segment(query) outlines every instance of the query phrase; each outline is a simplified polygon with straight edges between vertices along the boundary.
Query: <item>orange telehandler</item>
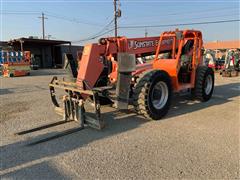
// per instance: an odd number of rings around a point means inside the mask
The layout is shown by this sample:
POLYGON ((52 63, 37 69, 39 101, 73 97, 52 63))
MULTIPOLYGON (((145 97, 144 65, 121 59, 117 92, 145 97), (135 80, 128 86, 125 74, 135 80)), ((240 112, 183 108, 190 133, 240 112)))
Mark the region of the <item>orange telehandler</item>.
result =
POLYGON ((70 54, 67 59, 72 71, 72 78, 76 78, 75 81, 70 81, 60 80, 54 76, 49 85, 52 102, 55 106, 57 112, 63 116, 63 122, 68 122, 74 120, 80 123, 80 127, 46 139, 38 141, 32 144, 37 144, 67 134, 83 129, 85 125, 98 129, 102 129, 105 125, 104 121, 101 117, 101 104, 108 102, 112 103, 114 107, 121 110, 128 109, 129 105, 133 105, 137 113, 143 115, 148 119, 157 120, 161 119, 168 111, 170 107, 172 94, 184 90, 190 90, 193 96, 202 101, 207 101, 211 98, 214 87, 214 73, 212 69, 203 65, 202 58, 202 32, 194 30, 175 30, 161 33, 160 37, 130 38, 123 37, 101 38, 98 43, 89 44, 85 46, 77 71, 72 58, 70 54), (62 99, 64 107, 60 107, 56 97, 55 90, 57 88, 63 89, 66 93, 62 99), (93 113, 88 112, 89 107, 93 107, 94 111, 93 113))

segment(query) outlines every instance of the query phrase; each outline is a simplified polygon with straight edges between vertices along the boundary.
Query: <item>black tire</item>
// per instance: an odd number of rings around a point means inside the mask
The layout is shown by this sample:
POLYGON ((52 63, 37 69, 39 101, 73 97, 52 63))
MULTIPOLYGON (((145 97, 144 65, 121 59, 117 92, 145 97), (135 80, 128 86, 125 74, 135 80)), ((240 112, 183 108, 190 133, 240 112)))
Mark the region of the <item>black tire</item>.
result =
POLYGON ((197 69, 196 73, 195 88, 194 87, 193 92, 194 98, 195 98, 203 102, 205 102, 209 100, 212 96, 212 95, 214 88, 214 71, 210 68, 206 66, 199 66, 197 69), (207 78, 211 78, 211 80, 209 79, 207 78))
POLYGON ((164 71, 157 70, 153 70, 144 73, 138 78, 133 91, 133 104, 137 113, 143 115, 147 118, 153 120, 158 120, 162 118, 162 117, 166 115, 170 107, 172 94, 172 89, 171 80, 168 74, 164 71), (159 100, 159 104, 156 99, 155 101, 159 105, 158 109, 156 103, 153 102, 153 96, 158 96, 159 100), (161 93, 159 97, 159 91, 155 89, 156 85, 161 87, 161 93), (153 94, 158 92, 158 95, 153 94), (165 97, 164 95, 165 92, 165 97), (163 101, 162 99, 163 96, 163 101))

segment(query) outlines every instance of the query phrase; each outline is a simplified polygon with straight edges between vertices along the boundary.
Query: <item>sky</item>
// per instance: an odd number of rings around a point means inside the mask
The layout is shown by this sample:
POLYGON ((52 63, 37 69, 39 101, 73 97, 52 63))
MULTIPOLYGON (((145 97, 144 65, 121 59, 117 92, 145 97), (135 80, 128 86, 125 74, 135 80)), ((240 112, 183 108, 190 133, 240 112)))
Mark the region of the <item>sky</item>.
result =
MULTIPOLYGON (((47 18, 45 21, 45 32, 46 36, 50 35, 50 39, 54 39, 71 41, 75 44, 82 44, 97 41, 99 37, 96 36, 103 34, 103 37, 114 36, 113 27, 113 0, 0 0, 0 27, 1 32, 0 40, 8 40, 16 38, 34 36, 42 37, 42 26, 40 17, 43 12, 47 18)), ((146 31, 149 36, 159 36, 161 32, 176 29, 174 28, 185 29, 193 29, 202 30, 204 41, 211 41, 240 39, 239 28, 239 21, 212 24, 179 25, 183 24, 232 20, 240 20, 239 8, 240 4, 239 0, 149 0, 120 0, 120 8, 122 12, 122 16, 118 20, 118 24, 120 28, 118 31, 119 36, 136 37, 144 37, 146 31)))

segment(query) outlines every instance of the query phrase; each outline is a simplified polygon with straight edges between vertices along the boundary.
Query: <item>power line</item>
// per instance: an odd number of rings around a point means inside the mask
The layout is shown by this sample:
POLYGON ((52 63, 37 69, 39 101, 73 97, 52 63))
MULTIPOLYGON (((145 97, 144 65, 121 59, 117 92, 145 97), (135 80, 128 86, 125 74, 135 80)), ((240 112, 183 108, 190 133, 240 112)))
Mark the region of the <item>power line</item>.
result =
MULTIPOLYGON (((219 15, 216 15, 212 16, 207 16, 199 17, 189 18, 186 20, 192 20, 205 19, 209 19, 219 17, 219 15)), ((234 17, 238 16, 239 18, 239 13, 235 14, 226 14, 220 15, 225 18, 228 17, 234 17)), ((183 20, 183 18, 176 18, 178 19, 174 18, 174 20, 178 21, 178 22, 183 20)), ((124 24, 122 25, 127 26, 133 24, 132 22, 131 24, 127 23, 129 24, 124 24)), ((148 23, 156 23, 156 21, 153 21, 149 22, 148 20, 148 23)))
POLYGON ((231 22, 235 22, 240 21, 240 19, 234 19, 230 20, 225 20, 213 21, 199 22, 185 23, 173 24, 169 24, 153 25, 143 25, 127 26, 122 26, 118 28, 125 29, 131 29, 144 28, 148 28, 163 27, 179 26, 194 25, 209 24, 225 23, 231 22))
POLYGON ((97 36, 97 35, 102 33, 103 32, 108 29, 108 28, 114 21, 114 19, 112 19, 107 25, 102 28, 99 32, 92 36, 97 36))
MULTIPOLYGON (((224 7, 226 8, 222 8, 216 9, 217 8, 213 9, 208 9, 196 11, 188 11, 176 13, 167 14, 165 15, 172 16, 180 15, 184 14, 182 15, 186 14, 184 15, 195 14, 204 14, 208 13, 216 12, 220 11, 221 12, 227 11, 234 10, 238 11, 238 8, 228 8, 224 7)), ((213 13, 215 14, 217 13, 213 13)))
MULTIPOLYGON (((82 1, 76 0, 67 0, 69 1, 63 0, 57 0, 59 1, 53 0, 35 0, 37 1, 28 0, 3 0, 3 2, 6 1, 5 2, 7 1, 7 3, 18 3, 22 2, 27 3, 57 3, 55 2, 62 3, 96 3, 96 0, 80 0, 82 1)), ((147 0, 149 1, 143 0, 123 0, 123 2, 128 3, 169 3, 169 0, 147 0)), ((196 1, 189 0, 181 0, 181 3, 204 3, 218 3, 216 2, 222 3, 220 2, 224 3, 227 1, 225 0, 215 0, 211 1, 207 0, 194 0, 196 1)), ((101 3, 111 3, 111 0, 101 0, 101 3)), ((229 3, 238 3, 238 0, 228 0, 229 3)), ((176 0, 172 1, 175 2, 179 2, 176 0)))
POLYGON ((208 9, 196 11, 188 11, 173 13, 165 14, 165 16, 172 16, 185 14, 189 15, 187 14, 200 14, 198 13, 202 14, 204 13, 205 14, 207 12, 216 12, 221 10, 222 13, 222 10, 231 10, 235 9, 238 10, 238 8, 234 8, 230 7, 232 8, 228 7, 223 7, 225 8, 218 8, 218 9, 216 8, 212 9, 208 9))
MULTIPOLYGON (((46 11, 44 12, 46 16, 52 17, 58 19, 67 21, 76 23, 80 24, 84 24, 94 26, 102 26, 102 24, 92 23, 90 23, 90 22, 75 18, 68 17, 60 15, 57 15, 57 14, 46 11)), ((39 14, 42 12, 34 11, 4 11, 6 12, 2 11, 4 12, 0 12, 0 14, 9 15, 34 15, 39 14)))
POLYGON ((24 12, 26 13, 22 12, 0 12, 0 14, 7 15, 35 15, 40 13, 28 12, 24 12))
POLYGON ((95 39, 97 37, 99 37, 105 34, 106 32, 106 34, 112 31, 112 29, 109 31, 103 32, 108 29, 108 28, 114 21, 114 19, 113 19, 108 23, 98 32, 93 35, 89 36, 88 38, 76 41, 74 42, 79 42, 95 39))
POLYGON ((114 28, 112 29, 111 29, 103 33, 93 37, 79 40, 75 41, 71 41, 74 43, 78 43, 86 41, 93 40, 97 38, 107 34, 114 31, 116 29, 114 28))
POLYGON ((98 27, 103 25, 95 23, 92 23, 88 22, 74 18, 71 18, 64 16, 55 15, 48 13, 45 14, 48 15, 50 17, 52 17, 58 19, 67 21, 76 23, 89 25, 92 26, 98 26, 98 27))
POLYGON ((1 13, 9 13, 7 12, 12 13, 40 13, 40 11, 29 11, 23 10, 25 11, 19 10, 2 10, 1 13))
MULTIPOLYGON (((214 15, 216 16, 208 16, 198 17, 190 18, 187 20, 191 20, 204 19, 209 19, 219 17, 219 15, 214 15)), ((226 17, 231 17, 238 16, 239 18, 239 13, 237 14, 232 14, 220 15, 225 18, 226 17)))
MULTIPOLYGON (((230 10, 236 10, 236 12, 239 12, 238 6, 237 8, 235 7, 236 8, 228 7, 224 7, 226 8, 212 9, 208 9, 196 11, 189 11, 179 12, 179 11, 175 13, 174 12, 172 13, 163 14, 161 15, 162 14, 151 16, 146 16, 140 17, 142 16, 138 16, 135 18, 127 17, 128 20, 135 19, 137 20, 142 19, 140 20, 145 19, 150 19, 148 18, 154 19, 162 17, 165 19, 167 17, 171 17, 169 18, 181 15, 197 15, 197 16, 201 14, 207 15, 206 14, 212 15, 210 14, 212 14, 216 15, 217 14, 213 12, 218 12, 218 11, 222 12, 226 12, 230 11, 233 12, 230 10)), ((221 16, 223 15, 218 15, 221 16)))
MULTIPOLYGON (((140 28, 145 28, 166 27, 177 26, 194 25, 209 24, 226 23, 231 22, 235 22, 240 21, 240 19, 236 19, 234 20, 224 20, 216 21, 200 22, 186 23, 178 24, 174 24, 158 25, 153 25, 137 26, 121 26, 117 28, 119 29, 123 29, 140 28)), ((87 41, 95 39, 104 35, 115 30, 115 28, 111 29, 110 30, 98 35, 94 37, 84 39, 76 41, 72 41, 72 42, 76 42, 75 43, 87 41)))

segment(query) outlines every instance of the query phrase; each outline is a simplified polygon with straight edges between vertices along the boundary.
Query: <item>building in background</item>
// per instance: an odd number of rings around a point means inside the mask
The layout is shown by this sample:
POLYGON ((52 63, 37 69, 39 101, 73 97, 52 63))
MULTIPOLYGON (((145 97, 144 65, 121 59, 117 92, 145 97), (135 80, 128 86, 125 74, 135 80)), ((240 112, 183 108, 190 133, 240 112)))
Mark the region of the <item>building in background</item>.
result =
POLYGON ((220 41, 208 42, 204 43, 204 48, 213 50, 220 49, 226 50, 227 49, 240 49, 240 40, 234 40, 232 41, 220 41))
POLYGON ((0 41, 0 50, 11 50, 12 48, 13 47, 9 46, 7 41, 0 41))
POLYGON ((29 38, 24 38, 14 39, 7 42, 7 44, 17 51, 17 50, 24 51, 30 51, 35 60, 35 64, 40 68, 61 68, 63 65, 64 59, 64 53, 72 53, 75 59, 76 57, 77 59, 77 52, 83 50, 83 46, 71 46, 71 42, 69 41, 53 40, 39 39, 31 37, 29 38))
POLYGON ((204 48, 209 50, 213 50, 215 53, 215 58, 218 59, 225 59, 225 55, 227 50, 234 49, 240 49, 240 40, 235 40, 231 41, 220 41, 208 42, 204 43, 204 48))

